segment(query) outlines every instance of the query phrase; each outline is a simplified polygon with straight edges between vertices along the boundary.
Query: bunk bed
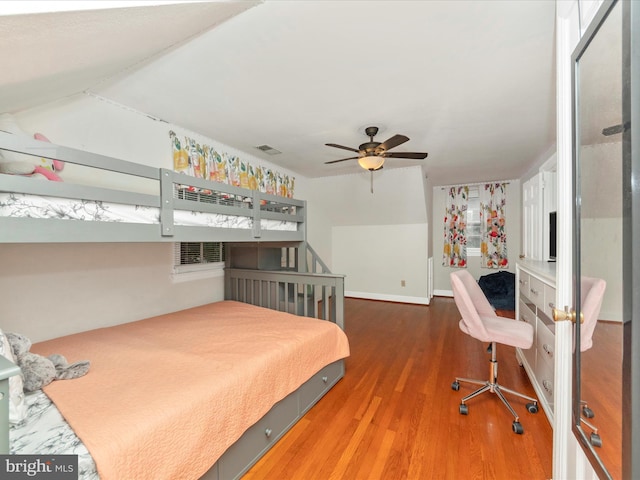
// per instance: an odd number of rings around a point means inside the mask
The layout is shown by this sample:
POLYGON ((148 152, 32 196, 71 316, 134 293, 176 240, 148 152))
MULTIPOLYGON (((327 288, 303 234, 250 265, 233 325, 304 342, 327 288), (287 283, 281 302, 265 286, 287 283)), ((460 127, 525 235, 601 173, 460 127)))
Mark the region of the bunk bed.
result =
MULTIPOLYGON (((16 176, 0 174, 0 243, 117 242, 179 242, 183 241, 270 242, 280 245, 295 245, 300 252, 299 263, 306 263, 305 202, 185 176, 166 169, 150 167, 101 155, 13 136, 0 131, 0 149, 59 160, 101 171, 107 171, 143 179, 154 184, 152 193, 119 188, 97 188, 90 185, 42 181, 16 176)), ((222 480, 239 478, 324 395, 345 375, 344 359, 348 354, 348 343, 344 334, 344 278, 324 271, 316 273, 314 265, 311 272, 277 272, 230 268, 225 271, 225 301, 194 309, 219 309, 230 305, 241 308, 242 313, 226 320, 224 315, 212 314, 225 322, 238 323, 238 329, 254 334, 260 330, 259 326, 246 327, 245 318, 256 317, 258 322, 270 322, 273 314, 286 323, 298 321, 302 330, 310 322, 322 324, 340 347, 320 363, 313 366, 273 397, 271 392, 249 390, 237 393, 239 398, 248 398, 250 404, 256 397, 271 397, 270 408, 247 416, 248 420, 237 427, 226 443, 206 448, 211 467, 200 477, 183 477, 222 480)), ((40 446, 65 443, 79 458, 87 479, 98 478, 90 466, 95 463, 88 450, 46 394, 30 397, 30 408, 46 421, 63 422, 54 441, 41 441, 40 446)), ((0 453, 41 453, 28 450, 31 446, 12 444, 8 417, 9 379, 20 371, 14 364, 0 355, 0 453)), ((66 337, 34 345, 34 351, 44 354, 72 351, 81 356, 85 350, 74 350, 77 345, 92 345, 94 331, 69 336, 90 338, 83 342, 68 341, 66 337)), ((171 316, 182 322, 195 314, 189 310, 113 327, 116 332, 133 328, 132 324, 159 325, 171 316)), ((84 378, 55 382, 48 387, 53 398, 55 389, 82 388, 84 378)), ((316 351, 312 357, 323 358, 317 348, 301 344, 288 364, 296 364, 300 350, 316 351)), ((68 411, 78 407, 72 403, 61 406, 68 411)), ((19 438, 29 438, 33 433, 26 433, 19 438)), ((152 478, 164 478, 155 471, 152 478)), ((108 472, 104 478, 115 478, 108 472)), ((138 470, 135 478, 143 478, 138 470)), ((101 328, 98 337, 106 333, 101 328)))
POLYGON ((298 200, 192 177, 166 169, 152 167, 10 134, 0 131, 0 150, 57 160, 89 168, 88 178, 97 176, 102 172, 115 172, 129 179, 139 179, 146 184, 139 189, 106 188, 76 183, 40 181, 26 177, 11 175, 0 175, 0 243, 47 242, 120 242, 243 241, 305 241, 305 202, 298 200))

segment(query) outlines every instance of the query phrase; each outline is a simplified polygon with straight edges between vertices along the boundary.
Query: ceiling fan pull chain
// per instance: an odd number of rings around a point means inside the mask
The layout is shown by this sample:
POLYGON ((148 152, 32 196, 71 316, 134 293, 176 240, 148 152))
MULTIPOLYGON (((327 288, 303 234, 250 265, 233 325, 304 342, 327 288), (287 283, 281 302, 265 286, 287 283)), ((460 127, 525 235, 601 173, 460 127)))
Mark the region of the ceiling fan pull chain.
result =
POLYGON ((371 170, 370 173, 370 181, 371 185, 370 189, 372 194, 373 194, 373 170, 371 170))

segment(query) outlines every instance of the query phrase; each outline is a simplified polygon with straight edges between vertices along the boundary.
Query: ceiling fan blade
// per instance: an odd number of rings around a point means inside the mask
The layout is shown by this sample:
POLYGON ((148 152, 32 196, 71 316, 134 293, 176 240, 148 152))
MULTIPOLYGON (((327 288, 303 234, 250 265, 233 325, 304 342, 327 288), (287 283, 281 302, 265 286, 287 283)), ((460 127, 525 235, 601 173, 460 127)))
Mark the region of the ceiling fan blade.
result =
POLYGON ((608 136, 616 134, 622 133, 628 128, 627 124, 621 124, 613 126, 611 126, 603 129, 601 133, 605 136, 608 136))
POLYGON ((383 143, 378 146, 378 149, 386 151, 402 144, 410 140, 409 138, 403 135, 396 134, 383 143))
POLYGON ((348 157, 350 158, 346 158, 337 160, 329 161, 325 162, 325 164, 331 164, 340 162, 350 160, 357 159, 361 157, 348 157))
POLYGON ((327 146, 338 148, 351 151, 358 153, 359 153, 359 150, 353 148, 340 145, 331 143, 324 144, 327 146))
POLYGON ((427 157, 428 153, 410 152, 385 152, 381 155, 387 158, 395 158, 416 159, 423 159, 427 157))

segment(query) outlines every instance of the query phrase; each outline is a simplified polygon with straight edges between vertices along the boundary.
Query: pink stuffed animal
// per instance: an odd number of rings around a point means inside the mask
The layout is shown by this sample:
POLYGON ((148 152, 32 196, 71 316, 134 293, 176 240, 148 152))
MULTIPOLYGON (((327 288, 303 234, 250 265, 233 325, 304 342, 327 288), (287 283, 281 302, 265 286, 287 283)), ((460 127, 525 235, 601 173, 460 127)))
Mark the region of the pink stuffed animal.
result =
MULTIPOLYGON (((36 157, 3 150, 0 153, 0 173, 28 176, 34 178, 41 178, 53 181, 63 181, 57 173, 65 167, 62 161, 36 157)), ((5 113, 0 116, 0 130, 5 132, 24 137, 29 137, 18 125, 10 114, 5 113)), ((33 136, 37 140, 50 143, 49 141, 43 134, 37 133, 33 136)))

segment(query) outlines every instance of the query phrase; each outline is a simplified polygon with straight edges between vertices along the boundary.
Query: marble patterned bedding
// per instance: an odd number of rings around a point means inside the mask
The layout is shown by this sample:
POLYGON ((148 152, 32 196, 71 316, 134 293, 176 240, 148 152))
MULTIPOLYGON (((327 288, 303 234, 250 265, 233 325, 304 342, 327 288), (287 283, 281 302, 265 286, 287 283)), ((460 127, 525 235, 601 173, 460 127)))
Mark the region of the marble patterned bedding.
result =
POLYGON ((27 405, 27 418, 19 424, 10 426, 10 436, 11 454, 61 454, 78 454, 78 478, 84 480, 99 480, 95 464, 89 452, 82 442, 75 434, 51 400, 42 391, 39 390, 25 396, 25 401, 27 405))
MULTIPOLYGON (((120 204, 97 201, 81 200, 15 193, 4 193, 0 194, 0 216, 7 217, 33 218, 44 219, 48 218, 105 222, 119 222, 149 224, 160 224, 160 210, 154 207, 120 204)), ((181 210, 174 210, 174 224, 182 226, 201 226, 221 228, 227 228, 248 229, 252 228, 252 218, 250 217, 181 210)), ((297 230, 297 222, 261 219, 261 229, 266 230, 291 231, 297 230)))

